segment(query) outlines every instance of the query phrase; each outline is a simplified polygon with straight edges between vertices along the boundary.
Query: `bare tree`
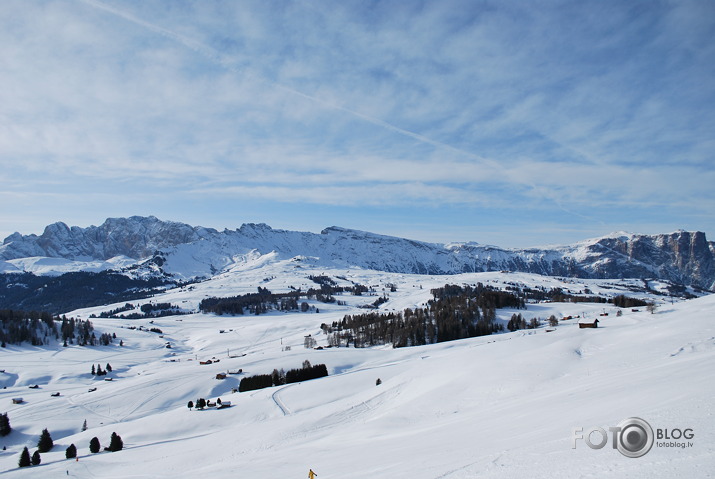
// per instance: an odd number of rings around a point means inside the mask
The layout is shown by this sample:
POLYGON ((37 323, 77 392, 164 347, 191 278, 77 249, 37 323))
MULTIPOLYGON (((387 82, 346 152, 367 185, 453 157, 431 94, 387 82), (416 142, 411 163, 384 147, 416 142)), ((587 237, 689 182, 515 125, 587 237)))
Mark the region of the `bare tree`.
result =
POLYGON ((317 341, 310 335, 306 336, 305 335, 304 343, 304 347, 307 349, 312 349, 316 347, 317 345, 317 341))

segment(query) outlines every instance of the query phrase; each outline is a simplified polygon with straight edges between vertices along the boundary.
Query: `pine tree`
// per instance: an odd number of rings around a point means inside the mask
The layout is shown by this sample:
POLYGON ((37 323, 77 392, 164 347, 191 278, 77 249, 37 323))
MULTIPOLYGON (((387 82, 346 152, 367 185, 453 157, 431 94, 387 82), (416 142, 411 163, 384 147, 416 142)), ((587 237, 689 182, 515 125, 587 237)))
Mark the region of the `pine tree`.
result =
POLYGON ((4 414, 0 414, 0 437, 3 437, 9 435, 12 430, 7 413, 2 413, 4 414))
POLYGON ((85 419, 82 426, 81 431, 83 432, 87 430, 87 423, 86 419, 85 419))
POLYGON ((100 443, 98 438, 97 437, 93 437, 90 441, 90 443, 89 448, 91 453, 98 453, 100 449, 100 443))
POLYGON ((112 372, 112 368, 110 364, 108 362, 106 365, 106 371, 108 372, 112 372))
POLYGON ((47 429, 43 429, 37 444, 38 451, 43 453, 51 450, 54 444, 49 432, 47 429))
POLYGON ((91 370, 91 374, 93 375, 96 375, 95 367, 93 363, 91 370))
POLYGON ((108 449, 113 452, 119 451, 123 449, 123 442, 120 436, 115 433, 117 432, 113 432, 111 436, 109 448, 108 449))
POLYGON ((187 407, 191 410, 194 406, 193 400, 192 402, 191 399, 188 403, 187 407))
POLYGON ((66 458, 68 459, 75 458, 77 455, 77 450, 75 445, 74 444, 70 444, 70 445, 66 450, 66 458))
POLYGON ((196 408, 199 409, 203 410, 206 406, 206 400, 203 398, 199 398, 196 402, 196 408))
POLYGON ((29 452, 26 446, 24 448, 21 454, 18 464, 19 467, 29 467, 31 464, 31 460, 29 452))
POLYGON ((31 464, 34 466, 38 465, 41 463, 41 459, 40 452, 41 451, 37 450, 33 453, 31 460, 31 464))

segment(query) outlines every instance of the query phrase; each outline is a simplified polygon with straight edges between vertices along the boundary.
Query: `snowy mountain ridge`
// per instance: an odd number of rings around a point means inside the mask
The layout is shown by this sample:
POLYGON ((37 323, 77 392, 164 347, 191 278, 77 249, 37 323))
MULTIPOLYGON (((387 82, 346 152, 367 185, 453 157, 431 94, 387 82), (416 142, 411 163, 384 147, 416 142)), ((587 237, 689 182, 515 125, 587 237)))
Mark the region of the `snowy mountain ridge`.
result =
POLYGON ((509 270, 549 275, 588 278, 656 278, 713 290, 715 286, 715 243, 707 241, 704 233, 679 230, 670 234, 644 235, 620 232, 570 245, 523 249, 508 249, 471 242, 436 244, 332 226, 318 233, 274 229, 265 224, 248 223, 235 230, 221 231, 148 217, 133 216, 129 218, 109 218, 102 225, 83 228, 57 223, 47 226, 40 236, 15 233, 6 238, 0 248, 0 272, 30 271, 39 274, 56 274, 70 270, 96 270, 125 267, 133 261, 132 272, 139 275, 167 273, 179 278, 210 277, 252 257, 275 253, 275 259, 288 259, 298 256, 315 257, 327 265, 362 268, 388 272, 423 274, 452 274, 470 272, 509 270), (63 258, 70 261, 58 269, 48 266, 45 258, 63 258))

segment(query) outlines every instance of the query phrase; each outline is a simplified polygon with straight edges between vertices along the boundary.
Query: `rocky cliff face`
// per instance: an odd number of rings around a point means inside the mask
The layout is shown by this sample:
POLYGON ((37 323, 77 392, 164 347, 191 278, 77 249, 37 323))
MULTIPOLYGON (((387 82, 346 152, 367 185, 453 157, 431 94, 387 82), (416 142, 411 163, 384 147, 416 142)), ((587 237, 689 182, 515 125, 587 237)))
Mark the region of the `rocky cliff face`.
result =
POLYGON ((715 244, 706 240, 704 233, 679 231, 671 234, 653 235, 619 234, 582 242, 574 245, 544 249, 513 250, 470 243, 434 244, 334 227, 327 228, 319 234, 271 229, 265 224, 247 224, 236 230, 219 231, 178 223, 161 221, 153 217, 110 218, 99 227, 77 228, 58 223, 48 226, 41 236, 12 234, 0 248, 0 258, 7 260, 31 256, 57 257, 75 260, 104 260, 120 255, 143 261, 145 272, 152 268, 181 277, 208 276, 256 255, 274 254, 276 258, 288 259, 297 256, 310 256, 328 264, 372 269, 393 272, 425 274, 444 274, 500 270, 521 271, 546 275, 600 278, 657 278, 713 290, 715 286, 715 244))
POLYGON ((580 261, 585 272, 591 277, 605 278, 610 277, 652 277, 664 279, 683 284, 692 284, 709 289, 715 288, 715 244, 707 241, 704 233, 679 231, 670 234, 650 235, 635 235, 601 238, 586 246, 582 250, 584 254, 580 261))
POLYGON ((5 239, 0 249, 0 258, 6 260, 34 256, 53 257, 84 261, 93 260, 105 260, 118 256, 126 256, 137 260, 146 258, 159 249, 196 241, 218 232, 200 227, 192 227, 183 223, 162 221, 152 216, 146 217, 135 216, 128 218, 109 218, 100 226, 91 226, 86 228, 70 227, 61 222, 48 225, 40 236, 34 235, 24 236, 16 233, 5 239))

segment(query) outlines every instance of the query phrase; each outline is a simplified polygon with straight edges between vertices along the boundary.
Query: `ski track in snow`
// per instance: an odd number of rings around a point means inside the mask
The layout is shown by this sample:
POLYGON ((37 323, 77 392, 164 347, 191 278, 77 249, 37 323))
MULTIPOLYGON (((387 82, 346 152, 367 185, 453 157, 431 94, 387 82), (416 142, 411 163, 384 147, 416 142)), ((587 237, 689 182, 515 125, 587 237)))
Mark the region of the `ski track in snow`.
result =
POLYGON ((671 358, 679 355, 682 353, 689 353, 696 352, 702 349, 715 347, 715 337, 711 337, 701 341, 688 343, 687 345, 681 347, 675 352, 670 354, 671 358))
POLYGON ((280 388, 275 391, 272 395, 272 399, 282 412, 284 416, 292 414, 291 410, 289 409, 281 399, 280 396, 281 391, 282 391, 294 385, 295 384, 291 384, 280 388))

